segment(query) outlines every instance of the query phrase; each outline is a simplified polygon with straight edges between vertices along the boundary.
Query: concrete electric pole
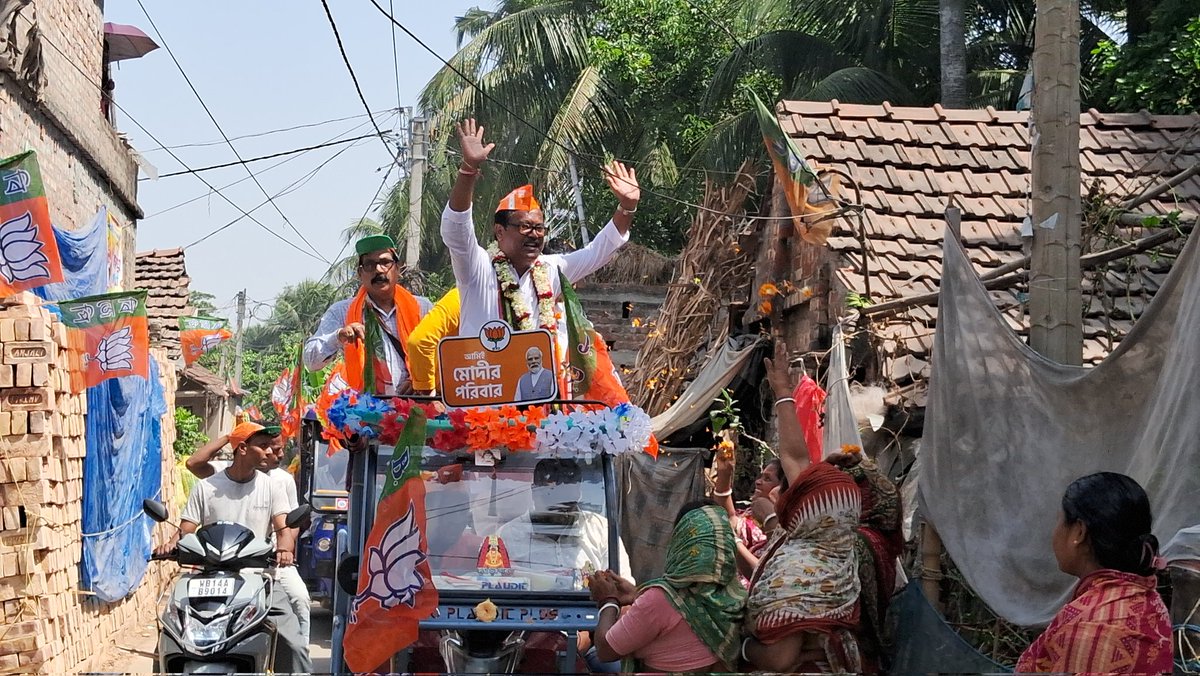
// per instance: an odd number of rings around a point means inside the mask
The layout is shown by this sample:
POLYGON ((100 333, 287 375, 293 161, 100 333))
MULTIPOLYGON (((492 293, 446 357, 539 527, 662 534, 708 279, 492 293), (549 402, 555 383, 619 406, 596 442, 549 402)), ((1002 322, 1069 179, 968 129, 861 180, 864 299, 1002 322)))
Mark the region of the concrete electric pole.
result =
POLYGON ((423 118, 415 117, 411 119, 409 182, 409 204, 405 256, 405 264, 411 271, 418 268, 420 252, 421 226, 421 208, 426 155, 425 122, 423 118))
POLYGON ((1037 0, 1035 25, 1035 50, 1033 56, 1034 89, 1031 116, 1031 214, 1033 237, 1029 277, 1030 344, 1039 353, 1059 363, 1077 365, 1082 363, 1081 208, 1079 143, 1080 95, 1079 81, 1080 9, 1079 0, 1037 0))
POLYGON ((234 383, 238 390, 241 391, 241 381, 243 365, 243 330, 245 321, 246 307, 246 290, 241 290, 237 296, 237 316, 235 342, 234 383))

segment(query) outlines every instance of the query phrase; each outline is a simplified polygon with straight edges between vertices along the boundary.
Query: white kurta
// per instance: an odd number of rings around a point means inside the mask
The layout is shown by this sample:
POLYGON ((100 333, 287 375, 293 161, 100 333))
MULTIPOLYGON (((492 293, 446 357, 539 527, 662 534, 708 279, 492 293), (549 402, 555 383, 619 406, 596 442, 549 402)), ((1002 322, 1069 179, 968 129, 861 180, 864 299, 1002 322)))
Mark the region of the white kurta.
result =
MULTIPOLYGON (((461 296, 459 336, 476 336, 487 321, 500 319, 499 284, 490 256, 477 239, 470 209, 464 212, 456 212, 447 205, 442 216, 441 235, 450 253, 457 285, 461 296)), ((560 346, 565 346, 567 341, 566 324, 561 297, 560 271, 573 284, 605 265, 628 240, 628 233, 622 235, 613 222, 609 222, 586 247, 570 253, 542 255, 539 260, 550 266, 549 276, 559 315, 564 317, 558 322, 557 341, 560 346)), ((536 319, 537 303, 531 269, 519 278, 520 289, 536 319)))

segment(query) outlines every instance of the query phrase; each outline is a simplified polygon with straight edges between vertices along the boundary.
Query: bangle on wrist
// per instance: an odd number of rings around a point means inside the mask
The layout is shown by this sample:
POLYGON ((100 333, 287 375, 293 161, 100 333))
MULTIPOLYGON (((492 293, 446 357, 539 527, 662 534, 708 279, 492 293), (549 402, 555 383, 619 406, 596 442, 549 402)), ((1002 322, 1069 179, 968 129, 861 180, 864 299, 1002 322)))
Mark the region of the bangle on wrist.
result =
POLYGON ((614 601, 608 601, 601 605, 598 611, 598 615, 603 614, 603 612, 609 608, 615 609, 620 613, 620 605, 614 601))
POLYGON ((463 175, 472 176, 477 176, 480 172, 479 168, 473 167, 465 162, 459 166, 459 174, 463 175))
POLYGON ((764 518, 762 524, 764 527, 773 519, 777 520, 778 518, 776 513, 772 513, 764 518))
POLYGON ((773 406, 777 406, 782 403, 789 402, 794 404, 795 400, 793 397, 783 397, 778 399, 774 402, 773 406))
POLYGON ((627 209, 621 205, 619 203, 617 209, 622 214, 633 216, 637 211, 637 205, 632 209, 627 209))
POLYGON ((749 663, 749 660, 746 654, 746 649, 747 645, 751 639, 750 637, 747 637, 742 640, 740 650, 740 655, 742 660, 749 663))
POLYGON ((714 486, 714 490, 712 494, 715 497, 730 497, 733 491, 732 488, 724 491, 717 491, 714 486))

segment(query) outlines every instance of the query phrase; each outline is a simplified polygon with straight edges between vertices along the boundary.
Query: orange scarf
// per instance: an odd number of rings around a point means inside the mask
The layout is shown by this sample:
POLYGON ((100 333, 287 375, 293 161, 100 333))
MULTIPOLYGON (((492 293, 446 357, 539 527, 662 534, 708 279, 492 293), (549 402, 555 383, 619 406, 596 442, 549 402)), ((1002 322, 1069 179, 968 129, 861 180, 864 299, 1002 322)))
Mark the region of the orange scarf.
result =
MULTIPOLYGON (((397 284, 393 290, 398 337, 401 345, 405 345, 411 332, 420 321, 420 307, 415 296, 397 284)), ((345 378, 350 388, 362 393, 364 386, 364 370, 366 362, 366 340, 349 342, 344 346, 345 370, 345 378)), ((357 293, 351 302, 346 315, 345 327, 355 322, 364 324, 367 294, 364 286, 357 293)), ((378 375, 388 373, 385 360, 376 358, 377 388, 382 379, 378 375)))

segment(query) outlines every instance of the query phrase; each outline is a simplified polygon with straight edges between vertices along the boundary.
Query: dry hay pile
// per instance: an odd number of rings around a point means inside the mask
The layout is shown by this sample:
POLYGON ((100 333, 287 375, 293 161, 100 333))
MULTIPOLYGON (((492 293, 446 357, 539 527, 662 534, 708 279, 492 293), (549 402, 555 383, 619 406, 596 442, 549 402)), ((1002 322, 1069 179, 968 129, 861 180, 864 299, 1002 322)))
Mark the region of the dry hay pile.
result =
POLYGON ((727 335, 727 323, 715 320, 723 303, 744 280, 753 260, 752 252, 742 251, 737 247, 738 223, 745 219, 745 204, 755 185, 750 163, 744 163, 730 185, 718 185, 710 180, 706 182, 702 209, 697 211, 688 235, 686 247, 680 255, 674 282, 670 286, 656 324, 649 333, 627 382, 630 398, 650 414, 655 415, 666 409, 682 392, 693 357, 706 346, 719 344, 727 335))
POLYGON ((618 256, 587 278, 589 282, 603 284, 629 284, 660 285, 667 284, 671 279, 677 259, 665 256, 645 246, 631 242, 622 247, 618 256))

